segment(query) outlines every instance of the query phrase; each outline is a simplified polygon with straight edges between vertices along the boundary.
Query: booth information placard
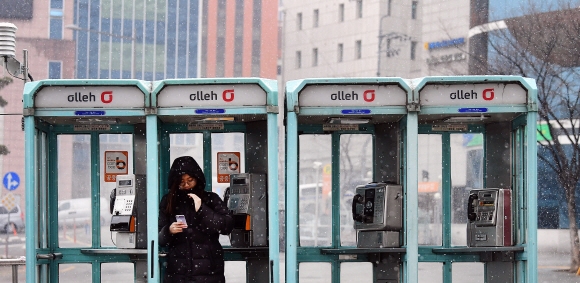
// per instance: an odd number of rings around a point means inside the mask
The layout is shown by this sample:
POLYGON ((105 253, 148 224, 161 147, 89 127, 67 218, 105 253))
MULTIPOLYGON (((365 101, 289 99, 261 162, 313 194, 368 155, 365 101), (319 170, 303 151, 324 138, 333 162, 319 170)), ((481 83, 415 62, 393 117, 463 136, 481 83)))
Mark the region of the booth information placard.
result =
POLYGON ((451 85, 439 84, 432 84, 426 85, 419 93, 421 106, 456 105, 503 105, 526 104, 527 100, 527 93, 525 89, 518 84, 508 83, 488 83, 486 84, 455 84, 451 85))
POLYGON ((218 164, 217 173, 217 179, 218 183, 230 183, 230 174, 236 174, 240 173, 240 152, 217 152, 217 166, 218 164))
POLYGON ((104 180, 106 182, 116 182, 116 175, 124 175, 128 173, 128 151, 105 151, 104 156, 105 164, 104 171, 105 169, 104 180))
POLYGON ((35 97, 35 107, 40 108, 75 108, 79 109, 88 108, 143 108, 145 104, 145 95, 140 89, 134 86, 47 86, 39 90, 35 97))
POLYGON ((299 106, 340 106, 406 106, 407 96, 405 91, 397 85, 308 85, 299 93, 299 106))
POLYGON ((158 107, 204 107, 208 106, 212 107, 219 106, 265 106, 267 102, 267 94, 258 84, 241 84, 237 85, 167 85, 158 93, 158 107))

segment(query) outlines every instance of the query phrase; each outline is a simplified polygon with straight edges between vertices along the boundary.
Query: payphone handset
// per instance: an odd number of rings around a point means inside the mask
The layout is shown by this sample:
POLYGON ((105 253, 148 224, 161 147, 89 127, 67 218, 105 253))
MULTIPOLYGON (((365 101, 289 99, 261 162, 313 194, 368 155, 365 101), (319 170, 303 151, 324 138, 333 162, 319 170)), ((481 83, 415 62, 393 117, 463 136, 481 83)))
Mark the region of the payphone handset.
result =
POLYGON ((402 187, 398 185, 382 183, 369 183, 369 184, 357 186, 355 192, 352 203, 352 214, 354 222, 354 227, 357 232, 357 247, 371 248, 390 247, 400 247, 399 233, 402 228, 402 201, 403 197, 402 192, 402 187))
POLYGON ((117 232, 115 245, 119 248, 135 248, 136 240, 135 241, 136 221, 133 211, 134 209, 136 189, 135 177, 132 173, 128 175, 116 175, 116 184, 113 209, 110 227, 110 231, 114 231, 117 232))
POLYGON ((510 189, 489 188, 485 189, 471 190, 468 198, 467 209, 468 222, 467 229, 467 245, 471 247, 488 247, 509 246, 513 246, 512 233, 512 224, 511 193, 510 189))
POLYGON ((267 215, 268 209, 267 191, 266 184, 266 177, 264 174, 244 173, 239 174, 234 174, 230 175, 230 186, 224 197, 234 221, 234 227, 230 235, 230 240, 232 247, 259 247, 268 245, 268 229, 267 231, 268 219, 267 215))

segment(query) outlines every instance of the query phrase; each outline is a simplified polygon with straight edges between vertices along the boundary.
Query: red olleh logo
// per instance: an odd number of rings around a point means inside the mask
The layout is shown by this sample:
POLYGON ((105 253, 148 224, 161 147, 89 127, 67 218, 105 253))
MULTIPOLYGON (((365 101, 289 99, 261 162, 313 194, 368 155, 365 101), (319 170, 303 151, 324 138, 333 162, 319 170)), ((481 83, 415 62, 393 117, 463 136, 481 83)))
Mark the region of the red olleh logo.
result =
POLYGON ((366 90, 363 94, 363 98, 366 102, 370 102, 374 101, 375 97, 375 91, 373 90, 366 90))
POLYGON ((234 99, 234 90, 232 89, 228 89, 230 90, 224 90, 222 94, 222 97, 225 102, 232 102, 234 99))
POLYGON ((482 95, 484 100, 493 100, 494 98, 494 89, 492 88, 487 88, 489 89, 484 89, 482 95))
POLYGON ((101 101, 106 104, 111 103, 113 100, 113 95, 112 91, 105 91, 101 93, 101 101))
MULTIPOLYGON (((87 93, 89 94, 83 94, 80 92, 74 92, 76 93, 67 96, 68 103, 69 102, 96 102, 96 96, 92 94, 92 92, 87 93)), ((106 91, 102 92, 100 97, 101 101, 102 102, 106 104, 111 103, 113 100, 113 92, 111 91, 106 91)))
MULTIPOLYGON (((338 92, 330 94, 330 99, 333 100, 347 100, 358 101, 359 99, 359 93, 358 93, 354 91, 349 92, 341 91, 336 91, 338 92)), ((363 97, 364 101, 369 102, 373 102, 375 99, 375 90, 370 89, 372 90, 365 90, 363 93, 363 97)))

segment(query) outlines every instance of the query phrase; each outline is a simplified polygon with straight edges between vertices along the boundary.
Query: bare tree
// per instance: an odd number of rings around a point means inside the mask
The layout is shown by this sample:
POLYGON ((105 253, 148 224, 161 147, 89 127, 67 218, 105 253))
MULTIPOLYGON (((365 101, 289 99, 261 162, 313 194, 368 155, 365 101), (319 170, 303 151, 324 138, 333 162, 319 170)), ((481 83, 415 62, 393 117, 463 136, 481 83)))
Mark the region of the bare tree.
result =
POLYGON ((575 192, 580 179, 580 72, 580 10, 572 5, 578 1, 568 0, 567 4, 562 2, 556 7, 547 7, 542 5, 541 9, 529 2, 521 10, 527 15, 504 20, 507 28, 489 33, 488 73, 499 75, 517 75, 536 79, 538 90, 538 117, 540 123, 547 125, 548 131, 537 131, 544 139, 539 145, 542 153, 537 157, 556 173, 555 177, 564 190, 567 203, 571 245, 571 259, 570 272, 576 272, 580 266, 580 243, 578 234, 575 192))

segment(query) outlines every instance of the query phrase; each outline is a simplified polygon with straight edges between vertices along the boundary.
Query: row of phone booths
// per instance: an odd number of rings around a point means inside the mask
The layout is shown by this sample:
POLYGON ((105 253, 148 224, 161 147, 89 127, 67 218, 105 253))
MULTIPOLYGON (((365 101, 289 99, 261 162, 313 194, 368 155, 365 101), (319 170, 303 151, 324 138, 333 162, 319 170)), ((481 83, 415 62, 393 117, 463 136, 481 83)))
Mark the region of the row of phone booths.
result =
POLYGON ((537 282, 536 197, 536 126, 537 104, 535 80, 507 75, 409 78, 321 78, 290 81, 281 86, 274 80, 255 78, 175 79, 156 81, 126 80, 44 80, 25 84, 23 100, 23 129, 25 134, 26 282, 78 282, 81 272, 88 282, 162 282, 166 266, 166 250, 158 244, 159 199, 167 192, 167 176, 173 159, 186 155, 194 157, 203 169, 208 189, 223 197, 234 220, 234 231, 219 238, 224 248, 227 282, 414 282, 466 282, 537 282), (81 198, 91 200, 82 211, 63 210, 62 201, 81 198))

